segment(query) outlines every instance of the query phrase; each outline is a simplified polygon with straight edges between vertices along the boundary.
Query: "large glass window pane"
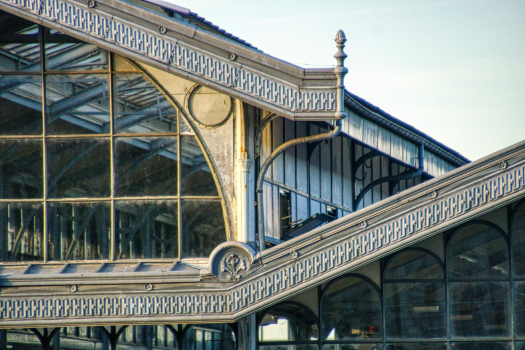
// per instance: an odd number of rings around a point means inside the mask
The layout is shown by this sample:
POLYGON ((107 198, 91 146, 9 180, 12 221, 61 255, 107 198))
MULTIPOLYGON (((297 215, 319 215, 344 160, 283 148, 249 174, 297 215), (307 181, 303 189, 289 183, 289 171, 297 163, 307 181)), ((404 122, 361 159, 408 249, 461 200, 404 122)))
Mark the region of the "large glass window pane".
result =
POLYGON ((450 325, 452 336, 464 337, 481 336, 506 336, 510 335, 510 314, 509 310, 510 296, 510 282, 454 282, 449 284, 450 312, 450 325))
POLYGON ((514 277, 525 277, 525 201, 517 208, 513 218, 511 231, 512 237, 513 263, 514 277))
POLYGON ((219 200, 187 200, 182 202, 182 257, 186 258, 193 257, 207 257, 217 245, 226 241, 226 235, 221 203, 219 200))
POLYGON ((107 51, 69 36, 61 33, 53 29, 44 29, 45 37, 46 71, 75 71, 98 70, 108 70, 108 65, 109 56, 107 51))
MULTIPOLYGON (((139 325, 133 326, 130 325, 125 328, 120 337, 117 344, 117 350, 127 350, 131 349, 142 350, 151 349, 151 345, 148 346, 148 344, 152 344, 153 336, 153 332, 152 326, 143 325, 139 325)), ((104 326, 108 331, 110 331, 110 326, 104 326)))
POLYGON ((16 71, 33 72, 40 71, 41 66, 40 51, 40 46, 38 40, 38 25, 34 23, 0 10, 0 71, 16 71))
POLYGON ((25 75, 0 75, 0 135, 37 135, 42 133, 42 87, 41 76, 25 75))
POLYGON ((437 260, 431 255, 422 251, 410 250, 401 253, 397 255, 388 263, 388 267, 385 271, 385 279, 440 279, 444 278, 443 269, 437 260))
POLYGON ((236 339, 235 334, 230 326, 226 324, 203 324, 201 325, 193 325, 186 331, 183 342, 183 349, 200 350, 236 349, 236 339))
POLYGON ((116 222, 115 227, 116 233, 117 259, 123 259, 162 258, 178 258, 178 214, 176 201, 158 201, 119 201, 115 203, 115 218, 116 222))
POLYGON ((0 261, 43 261, 43 209, 41 203, 0 203, 0 261))
POLYGON ((379 350, 383 349, 383 348, 382 344, 357 343, 353 343, 349 344, 345 343, 346 344, 324 344, 322 349, 325 350, 379 350))
POLYGON ((128 72, 126 73, 133 72, 138 72, 134 65, 131 64, 127 59, 116 54, 113 54, 112 57, 113 57, 112 66, 112 70, 116 72, 128 72))
POLYGON ((0 198, 42 198, 43 175, 42 160, 43 157, 41 140, 0 140, 0 198))
POLYGON ((319 332, 317 319, 311 310, 300 304, 296 303, 283 303, 275 306, 266 311, 259 323, 258 334, 259 342, 297 341, 306 341, 317 340, 319 336, 319 332))
POLYGON ((181 195, 188 196, 217 196, 218 194, 211 170, 203 153, 195 137, 189 136, 181 137, 181 172, 181 195))
POLYGON ((177 195, 177 170, 177 137, 155 138, 147 137, 145 138, 117 138, 115 149, 116 171, 117 175, 116 182, 116 196, 150 196, 177 195))
POLYGON ((142 74, 124 73, 114 74, 114 105, 115 121, 114 130, 118 133, 177 133, 177 113, 175 109, 156 86, 146 79, 142 74))
MULTIPOLYGON (((106 333, 99 327, 62 327, 55 335, 50 345, 49 349, 71 350, 84 349, 111 349, 109 339, 106 333)), ((49 334, 53 329, 48 329, 49 334)))
POLYGON ((484 224, 470 224, 460 229, 452 238, 448 245, 448 255, 447 259, 449 278, 496 277, 505 277, 509 276, 509 254, 507 242, 499 231, 492 227, 484 224))
POLYGON ((515 300, 514 311, 514 315, 515 335, 521 337, 525 337, 525 281, 521 281, 519 282, 515 282, 514 286, 515 300))
POLYGON ((48 172, 47 183, 48 196, 51 198, 65 198, 106 197, 110 195, 110 143, 109 139, 53 139, 47 141, 48 172))
POLYGON ((0 330, 0 348, 4 343, 6 347, 1 349, 18 350, 41 350, 42 346, 37 336, 29 329, 8 329, 6 330, 0 330))
POLYGON ((514 348, 514 350, 525 350, 525 342, 516 342, 514 348))
POLYGON ((362 279, 354 277, 349 277, 338 280, 332 284, 330 286, 323 295, 321 315, 322 321, 322 335, 324 339, 331 340, 345 340, 360 339, 381 338, 382 330, 381 323, 381 305, 379 293, 370 283, 362 279))
POLYGON ((48 203, 48 255, 49 260, 88 260, 109 259, 110 255, 110 202, 74 203, 55 203, 48 203))
POLYGON ((511 350, 511 344, 507 342, 452 342, 450 345, 450 350, 511 350))
POLYGON ((389 350, 444 350, 448 349, 446 343, 397 343, 393 344, 387 344, 386 349, 389 350))
POLYGON ((46 132, 49 134, 102 134, 110 132, 109 91, 108 74, 69 74, 67 75, 48 75, 46 78, 46 132))
POLYGON ((385 283, 385 292, 386 325, 387 337, 398 338, 434 338, 446 336, 446 315, 445 282, 429 282, 427 283, 385 283))

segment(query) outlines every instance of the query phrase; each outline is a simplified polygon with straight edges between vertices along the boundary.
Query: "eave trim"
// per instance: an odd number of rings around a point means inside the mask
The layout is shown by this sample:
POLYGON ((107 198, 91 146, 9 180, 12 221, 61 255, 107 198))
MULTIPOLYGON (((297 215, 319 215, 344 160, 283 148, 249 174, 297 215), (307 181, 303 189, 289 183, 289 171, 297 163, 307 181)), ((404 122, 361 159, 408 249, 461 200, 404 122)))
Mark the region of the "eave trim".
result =
POLYGON ((73 0, 0 0, 0 8, 7 11, 88 42, 144 63, 150 64, 164 70, 213 88, 252 104, 295 120, 333 120, 336 109, 336 77, 332 69, 304 69, 210 33, 196 27, 122 0, 99 0, 90 2, 95 7, 89 7, 86 3, 73 0), (209 51, 196 46, 192 42, 203 47, 211 47, 209 51))

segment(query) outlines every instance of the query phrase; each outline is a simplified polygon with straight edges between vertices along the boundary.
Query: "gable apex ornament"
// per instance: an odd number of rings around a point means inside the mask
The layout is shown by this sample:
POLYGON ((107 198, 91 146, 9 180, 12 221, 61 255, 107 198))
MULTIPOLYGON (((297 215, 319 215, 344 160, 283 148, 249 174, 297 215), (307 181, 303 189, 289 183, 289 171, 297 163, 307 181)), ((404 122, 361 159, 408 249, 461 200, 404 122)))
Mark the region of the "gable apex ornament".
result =
POLYGON ((346 40, 347 41, 344 31, 340 30, 336 33, 336 35, 335 40, 337 44, 345 44, 346 40))
POLYGON ((336 35, 335 39, 336 45, 338 50, 334 56, 337 60, 337 64, 334 69, 334 73, 337 78, 336 92, 337 110, 334 116, 338 119, 342 119, 348 116, 347 115, 344 109, 344 92, 345 94, 344 79, 345 75, 348 73, 348 69, 344 65, 344 60, 348 57, 344 51, 345 44, 347 40, 345 35, 343 31, 339 30, 336 35))

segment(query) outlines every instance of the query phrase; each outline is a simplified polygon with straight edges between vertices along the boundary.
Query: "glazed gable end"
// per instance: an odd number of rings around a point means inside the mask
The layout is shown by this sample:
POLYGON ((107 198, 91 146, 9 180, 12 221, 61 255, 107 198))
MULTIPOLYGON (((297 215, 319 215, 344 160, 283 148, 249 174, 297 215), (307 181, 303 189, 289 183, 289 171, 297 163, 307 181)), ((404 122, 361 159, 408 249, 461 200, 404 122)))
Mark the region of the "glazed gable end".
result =
POLYGON ((165 16, 126 1, 118 0, 94 1, 56 0, 33 1, 27 0, 1 0, 0 5, 1 9, 20 16, 122 55, 167 71, 228 94, 251 104, 296 120, 333 120, 336 109, 336 78, 333 69, 304 69, 282 61, 236 42, 205 31, 191 24, 165 16))

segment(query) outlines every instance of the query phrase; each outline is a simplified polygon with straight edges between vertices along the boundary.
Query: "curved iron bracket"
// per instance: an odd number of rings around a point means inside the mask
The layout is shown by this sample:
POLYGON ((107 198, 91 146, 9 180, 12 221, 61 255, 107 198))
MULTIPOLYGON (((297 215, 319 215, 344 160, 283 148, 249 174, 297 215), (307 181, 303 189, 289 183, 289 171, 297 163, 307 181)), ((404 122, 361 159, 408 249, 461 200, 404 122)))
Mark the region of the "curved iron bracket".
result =
MULTIPOLYGON (((385 182, 396 182, 402 180, 409 179, 413 179, 423 174, 424 168, 424 145, 419 145, 419 154, 418 158, 419 160, 418 169, 414 171, 406 171, 401 174, 378 179, 372 182, 362 189, 358 196, 356 198, 354 202, 353 210, 356 211, 365 195, 369 191, 376 186, 381 184, 385 182)), ((364 156, 358 160, 358 162, 362 160, 364 156)), ((366 155, 373 153, 372 151, 366 155)), ((364 163, 365 159, 360 163, 364 163)))
POLYGON ((272 120, 276 119, 279 115, 275 114, 276 113, 272 113, 262 120, 256 131, 255 142, 255 158, 258 158, 260 155, 261 145, 261 141, 262 133, 264 129, 272 120))

